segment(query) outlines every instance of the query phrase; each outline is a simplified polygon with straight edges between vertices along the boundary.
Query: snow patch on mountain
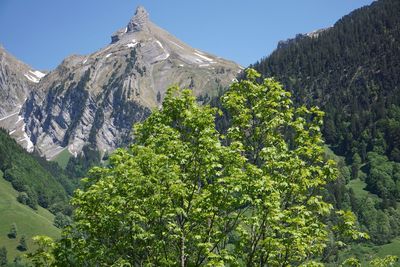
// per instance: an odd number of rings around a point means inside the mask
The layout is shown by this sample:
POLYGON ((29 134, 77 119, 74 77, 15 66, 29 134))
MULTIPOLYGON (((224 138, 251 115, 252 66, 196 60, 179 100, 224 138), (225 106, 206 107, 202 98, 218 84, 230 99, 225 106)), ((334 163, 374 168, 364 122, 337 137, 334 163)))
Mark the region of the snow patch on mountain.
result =
POLYGON ((18 116, 18 121, 17 119, 16 124, 25 118, 21 117, 23 116, 18 116))
POLYGON ((18 114, 19 112, 20 111, 13 113, 6 116, 2 118, 0 118, 0 121, 6 120, 6 119, 18 114))
POLYGON ((132 48, 136 46, 138 43, 135 39, 131 39, 133 40, 129 43, 125 45, 129 48, 132 48))
POLYGON ((170 40, 169 42, 182 49, 184 49, 182 46, 170 40))
POLYGON ((164 50, 165 50, 163 46, 159 40, 156 40, 156 43, 164 50))
POLYGON ((27 73, 23 75, 29 80, 35 83, 38 83, 39 82, 41 78, 43 78, 46 74, 43 73, 39 71, 33 71, 31 70, 27 73))
POLYGON ((202 59, 209 62, 213 62, 213 60, 212 59, 205 56, 197 52, 193 53, 202 59))
POLYGON ((158 56, 153 60, 157 61, 162 61, 168 59, 170 55, 168 51, 167 51, 159 40, 157 40, 155 41, 158 46, 162 49, 162 54, 158 56))
POLYGON ((37 77, 39 78, 43 78, 46 74, 36 70, 34 71, 28 71, 37 77))
POLYGON ((29 74, 24 74, 25 77, 32 82, 37 83, 41 80, 36 77, 29 74))
MULTIPOLYGON (((34 148, 34 144, 33 143, 25 131, 24 130, 23 136, 24 137, 16 141, 19 142, 26 142, 26 146, 25 149, 29 152, 33 152, 34 148)), ((22 129, 25 129, 25 122, 22 127, 22 129)))

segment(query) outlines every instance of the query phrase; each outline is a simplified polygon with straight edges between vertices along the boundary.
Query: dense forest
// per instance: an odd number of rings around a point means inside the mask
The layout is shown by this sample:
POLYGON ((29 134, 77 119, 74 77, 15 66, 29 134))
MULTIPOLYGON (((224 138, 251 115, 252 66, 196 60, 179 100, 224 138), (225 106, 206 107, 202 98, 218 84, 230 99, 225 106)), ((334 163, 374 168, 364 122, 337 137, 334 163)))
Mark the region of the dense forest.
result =
POLYGON ((359 9, 342 18, 332 27, 307 35, 300 34, 293 39, 281 42, 272 54, 256 63, 252 66, 266 76, 273 76, 283 83, 293 94, 293 99, 297 105, 316 105, 325 111, 323 134, 325 141, 336 154, 345 157, 341 164, 342 183, 330 186, 330 198, 338 208, 349 207, 357 214, 360 223, 370 234, 374 243, 381 244, 388 242, 394 237, 399 235, 399 210, 396 203, 400 200, 400 47, 400 2, 396 0, 381 0, 359 9), (378 198, 357 195, 351 184, 358 183, 359 179, 366 184, 364 189, 380 197, 378 198))
POLYGON ((323 109, 326 113, 323 131, 326 142, 334 146, 338 153, 351 157, 354 153, 358 153, 362 160, 366 160, 367 152, 379 147, 391 160, 400 162, 400 75, 400 16, 400 2, 395 0, 383 0, 375 2, 370 6, 359 9, 344 17, 331 28, 326 29, 315 35, 300 35, 294 39, 280 43, 275 51, 269 56, 253 65, 256 69, 266 76, 273 76, 285 84, 293 94, 296 103, 317 105, 323 109))

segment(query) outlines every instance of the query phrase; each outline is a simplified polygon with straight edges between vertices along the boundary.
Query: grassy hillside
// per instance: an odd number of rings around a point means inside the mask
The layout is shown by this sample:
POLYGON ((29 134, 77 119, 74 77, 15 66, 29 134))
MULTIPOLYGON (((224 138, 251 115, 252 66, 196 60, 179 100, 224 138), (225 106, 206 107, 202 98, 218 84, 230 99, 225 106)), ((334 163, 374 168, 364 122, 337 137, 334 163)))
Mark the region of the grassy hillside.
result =
POLYGON ((353 179, 355 180, 351 180, 346 186, 347 188, 351 188, 354 192, 357 197, 362 198, 370 197, 377 201, 380 201, 379 197, 376 195, 371 193, 365 189, 367 185, 365 182, 360 179, 353 179))
POLYGON ((56 238, 60 235, 60 230, 53 226, 53 220, 54 216, 47 210, 40 207, 40 205, 36 211, 25 205, 20 204, 16 199, 18 192, 14 190, 10 183, 3 179, 3 174, 0 170, 0 212, 1 216, 0 223, 0 247, 5 246, 8 252, 8 260, 13 261, 14 257, 22 254, 16 248, 22 235, 25 235, 27 242, 28 252, 34 248, 32 241, 32 237, 36 235, 45 235, 56 238), (7 237, 12 223, 16 223, 18 228, 17 233, 17 239, 10 239, 7 237))
POLYGON ((51 160, 58 163, 60 166, 61 167, 64 169, 67 167, 68 162, 72 155, 71 154, 68 150, 69 149, 64 149, 64 150, 51 160))
MULTIPOLYGON (((396 256, 400 258, 400 238, 396 238, 390 243, 383 245, 379 246, 362 244, 358 244, 353 246, 347 251, 341 253, 340 258, 343 260, 350 257, 356 257, 361 259, 361 266, 371 266, 369 263, 371 260, 377 257, 383 258, 387 255, 391 255, 396 256)), ((397 263, 393 266, 400 266, 400 263, 397 263)), ((329 266, 334 266, 333 264, 329 266)))

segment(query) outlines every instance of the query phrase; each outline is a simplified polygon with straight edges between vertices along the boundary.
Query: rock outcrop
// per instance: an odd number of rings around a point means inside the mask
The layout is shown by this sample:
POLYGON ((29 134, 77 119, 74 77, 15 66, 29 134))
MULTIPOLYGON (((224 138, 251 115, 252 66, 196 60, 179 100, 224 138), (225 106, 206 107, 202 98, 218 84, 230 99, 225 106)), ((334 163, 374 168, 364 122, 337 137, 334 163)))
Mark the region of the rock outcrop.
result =
POLYGON ((25 123, 22 116, 20 116, 21 108, 30 91, 34 90, 40 80, 45 74, 30 67, 17 59, 10 54, 0 45, 0 127, 9 130, 10 134, 17 142, 23 146, 29 151, 33 151, 33 145, 29 138, 25 132, 25 123))

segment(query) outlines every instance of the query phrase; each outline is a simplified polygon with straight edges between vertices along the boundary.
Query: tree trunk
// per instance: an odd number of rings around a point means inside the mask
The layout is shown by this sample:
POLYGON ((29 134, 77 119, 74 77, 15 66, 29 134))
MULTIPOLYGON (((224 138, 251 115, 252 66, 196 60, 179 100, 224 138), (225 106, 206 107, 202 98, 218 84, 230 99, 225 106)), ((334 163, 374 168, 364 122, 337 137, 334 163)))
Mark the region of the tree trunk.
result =
POLYGON ((186 263, 185 250, 185 237, 184 233, 182 233, 181 240, 181 267, 185 267, 186 266, 185 261, 186 263))

